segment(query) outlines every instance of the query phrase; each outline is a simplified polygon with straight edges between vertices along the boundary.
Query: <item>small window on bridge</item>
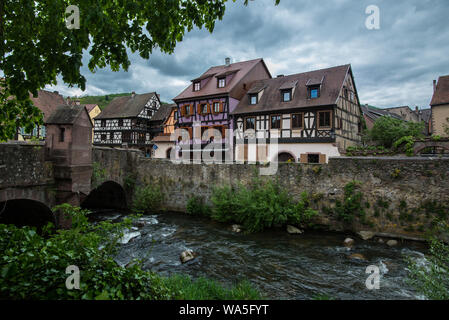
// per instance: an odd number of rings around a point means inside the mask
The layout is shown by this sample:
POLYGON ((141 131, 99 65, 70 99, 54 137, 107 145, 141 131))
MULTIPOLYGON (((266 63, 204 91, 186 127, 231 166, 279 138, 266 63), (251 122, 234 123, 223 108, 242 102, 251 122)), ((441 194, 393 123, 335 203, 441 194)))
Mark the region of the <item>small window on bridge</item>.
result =
POLYGON ((62 142, 64 142, 65 134, 65 128, 60 128, 60 137, 59 141, 62 142))

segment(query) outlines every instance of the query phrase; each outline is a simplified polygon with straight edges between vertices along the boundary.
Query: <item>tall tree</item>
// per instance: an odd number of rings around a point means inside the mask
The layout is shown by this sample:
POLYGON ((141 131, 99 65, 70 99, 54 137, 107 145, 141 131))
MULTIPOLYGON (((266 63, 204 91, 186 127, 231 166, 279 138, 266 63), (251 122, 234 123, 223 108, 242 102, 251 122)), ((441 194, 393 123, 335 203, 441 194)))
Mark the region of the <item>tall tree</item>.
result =
MULTIPOLYGON (((71 87, 76 85, 85 90, 86 80, 81 71, 83 51, 89 49, 90 59, 88 65, 90 71, 108 66, 115 72, 122 68, 126 71, 130 65, 127 48, 133 52, 138 52, 142 58, 148 59, 155 48, 159 48, 163 53, 172 53, 177 43, 182 40, 186 31, 191 31, 194 26, 213 32, 216 20, 221 20, 224 14, 226 0, 43 0, 0 0, 0 69, 3 73, 4 78, 0 79, 0 140, 12 138, 20 125, 31 129, 35 123, 42 123, 42 116, 39 110, 33 106, 29 98, 30 93, 34 95, 47 85, 56 85, 56 76, 61 75, 64 82, 71 87), (66 13, 66 8, 71 5, 76 5, 79 9, 80 22, 79 28, 69 29, 66 25, 66 20, 72 13, 66 13)), ((246 5, 249 0, 243 0, 246 5)), ((274 0, 277 5, 280 0, 274 0)))

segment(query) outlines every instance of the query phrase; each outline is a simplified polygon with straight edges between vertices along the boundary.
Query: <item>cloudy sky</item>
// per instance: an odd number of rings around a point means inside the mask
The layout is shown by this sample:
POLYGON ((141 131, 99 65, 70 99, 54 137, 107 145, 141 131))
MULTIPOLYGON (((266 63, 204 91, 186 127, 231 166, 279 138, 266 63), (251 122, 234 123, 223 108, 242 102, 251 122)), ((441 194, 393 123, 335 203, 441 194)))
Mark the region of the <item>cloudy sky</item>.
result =
POLYGON ((263 57, 273 77, 279 74, 291 74, 351 63, 361 102, 381 107, 389 107, 406 105, 428 107, 432 93, 432 80, 449 73, 449 26, 447 19, 449 4, 448 0, 401 0, 395 1, 367 0, 281 0, 280 6, 274 6, 274 0, 254 0, 246 8, 241 0, 227 2, 227 11, 222 21, 218 21, 212 34, 204 30, 195 29, 189 33, 170 56, 157 51, 146 61, 134 53, 130 57, 132 64, 127 72, 113 72, 108 69, 99 70, 94 74, 87 69, 88 54, 84 58, 83 73, 87 79, 86 92, 76 88, 69 88, 62 83, 48 89, 56 90, 65 95, 97 95, 134 91, 141 93, 156 91, 161 94, 162 100, 169 102, 189 84, 190 80, 199 76, 211 66, 224 64, 225 57, 231 57, 233 62, 248 60, 263 57), (376 5, 380 11, 380 30, 370 30, 364 25, 369 15, 365 12, 369 5, 376 5))

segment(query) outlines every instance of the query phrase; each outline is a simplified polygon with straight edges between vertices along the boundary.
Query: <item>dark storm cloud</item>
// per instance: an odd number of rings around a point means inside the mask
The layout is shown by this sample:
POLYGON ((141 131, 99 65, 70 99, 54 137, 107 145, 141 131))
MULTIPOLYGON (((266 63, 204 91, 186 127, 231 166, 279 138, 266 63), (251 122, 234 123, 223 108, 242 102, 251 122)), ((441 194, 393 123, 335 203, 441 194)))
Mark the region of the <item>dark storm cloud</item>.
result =
POLYGON ((405 1, 369 0, 331 0, 318 2, 311 0, 281 0, 280 6, 274 6, 274 0, 254 0, 245 8, 242 1, 228 2, 225 16, 222 21, 217 21, 214 33, 196 29, 185 35, 183 42, 179 43, 173 55, 164 54, 156 50, 149 60, 141 59, 138 54, 129 55, 132 65, 128 71, 115 73, 107 69, 92 74, 83 66, 83 72, 88 80, 86 92, 58 86, 58 90, 66 94, 93 94, 135 91, 139 93, 154 91, 160 92, 163 100, 168 101, 182 91, 191 80, 207 70, 211 66, 225 63, 223 58, 230 56, 234 62, 263 56, 273 76, 280 74, 291 74, 348 63, 352 64, 361 101, 383 107, 403 105, 428 106, 432 93, 432 80, 441 75, 449 74, 449 27, 446 22, 449 11, 449 3, 445 0, 409 0, 405 1), (380 10, 380 30, 368 30, 365 26, 366 15, 365 10, 368 5, 377 5, 380 10))

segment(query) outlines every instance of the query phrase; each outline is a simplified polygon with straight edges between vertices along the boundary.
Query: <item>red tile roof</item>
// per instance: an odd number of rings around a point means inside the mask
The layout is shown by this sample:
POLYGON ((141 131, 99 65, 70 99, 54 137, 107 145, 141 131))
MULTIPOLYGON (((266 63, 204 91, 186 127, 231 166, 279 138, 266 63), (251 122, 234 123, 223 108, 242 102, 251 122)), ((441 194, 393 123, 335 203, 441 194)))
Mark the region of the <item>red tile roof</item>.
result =
POLYGON ((46 121, 49 117, 56 109, 57 107, 62 105, 66 105, 66 101, 64 100, 63 96, 56 92, 51 92, 43 90, 38 90, 38 96, 34 97, 30 93, 30 97, 34 105, 42 111, 44 115, 44 121, 46 121))
POLYGON ((265 87, 260 100, 256 105, 249 105, 249 99, 242 98, 237 107, 231 114, 235 115, 240 114, 271 111, 320 106, 327 106, 336 104, 347 74, 351 69, 351 65, 346 65, 286 76, 270 79, 262 80, 255 82, 250 90, 252 93, 254 87, 257 87, 257 92, 261 88, 265 87), (322 81, 322 85, 319 98, 314 99, 308 99, 308 84, 318 82, 322 81), (295 90, 291 101, 287 102, 281 102, 281 88, 290 88, 295 84, 295 90))
POLYGON ((435 106, 445 104, 449 104, 449 75, 445 76, 443 76, 439 78, 436 89, 433 95, 432 100, 430 104, 431 106, 435 106))
POLYGON ((191 81, 199 81, 208 78, 212 78, 198 91, 193 91, 193 83, 188 86, 184 91, 173 99, 174 101, 223 94, 230 94, 232 97, 232 92, 244 77, 259 63, 263 64, 268 74, 270 74, 262 58, 230 64, 229 66, 224 65, 211 67, 203 75, 191 81), (224 88, 217 88, 217 82, 215 78, 225 76, 231 74, 235 74, 230 81, 224 88))

